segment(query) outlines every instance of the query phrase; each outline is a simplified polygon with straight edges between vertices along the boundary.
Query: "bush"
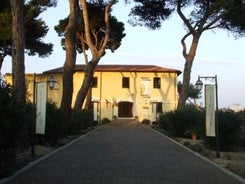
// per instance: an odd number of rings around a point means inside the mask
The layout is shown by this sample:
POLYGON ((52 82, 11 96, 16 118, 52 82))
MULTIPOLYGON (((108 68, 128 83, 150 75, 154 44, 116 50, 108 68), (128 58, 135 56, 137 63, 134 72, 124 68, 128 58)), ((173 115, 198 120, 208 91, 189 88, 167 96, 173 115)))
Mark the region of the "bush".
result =
POLYGON ((86 129, 86 128, 94 125, 93 116, 93 112, 90 110, 85 109, 81 110, 73 110, 72 113, 72 117, 70 122, 68 126, 68 133, 72 135, 80 134, 82 130, 86 129))
POLYGON ((1 83, 0 88, 0 177, 4 177, 11 173, 15 169, 16 165, 16 157, 17 153, 24 149, 26 149, 30 146, 31 126, 33 122, 34 118, 34 110, 33 106, 29 103, 23 103, 18 101, 15 97, 14 91, 12 86, 1 83))
POLYGON ((151 123, 149 119, 143 119, 141 123, 144 124, 149 125, 151 123))
MULTIPOLYGON (((240 138, 240 124, 238 118, 238 117, 233 111, 229 110, 218 111, 219 129, 219 144, 220 150, 225 151, 231 151, 235 149, 239 144, 240 138)), ((216 138, 214 137, 208 137, 205 139, 205 143, 212 149, 215 149, 216 147, 216 138)))
POLYGON ((106 124, 111 122, 112 121, 108 118, 104 118, 101 120, 101 124, 106 124))
POLYGON ((164 112, 166 113, 159 114, 158 120, 157 120, 160 125, 161 128, 170 132, 172 131, 173 127, 173 122, 172 124, 174 117, 174 111, 170 111, 168 112, 164 112))
POLYGON ((89 109, 82 109, 83 116, 84 116, 83 120, 85 125, 85 128, 90 127, 95 125, 94 119, 93 116, 93 110, 89 109))
POLYGON ((158 119, 158 121, 163 129, 167 130, 169 132, 174 136, 179 137, 186 137, 186 132, 191 131, 195 132, 199 137, 203 137, 204 135, 204 113, 197 110, 195 107, 191 106, 186 106, 186 107, 180 110, 171 111, 160 115, 158 119))
POLYGON ((55 103, 51 101, 48 101, 46 104, 46 119, 45 138, 45 142, 47 142, 52 145, 58 144, 57 143, 60 138, 61 138, 65 137, 67 134, 67 125, 64 121, 63 115, 60 109, 58 109, 55 103))

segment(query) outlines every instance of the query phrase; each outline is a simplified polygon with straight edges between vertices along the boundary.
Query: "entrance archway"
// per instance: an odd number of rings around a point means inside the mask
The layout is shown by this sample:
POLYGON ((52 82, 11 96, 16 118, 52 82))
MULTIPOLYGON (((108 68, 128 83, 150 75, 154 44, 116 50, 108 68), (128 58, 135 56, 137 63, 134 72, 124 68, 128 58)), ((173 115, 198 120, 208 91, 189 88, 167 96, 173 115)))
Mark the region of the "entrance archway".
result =
POLYGON ((123 102, 119 102, 118 105, 118 115, 119 119, 121 117, 133 117, 133 104, 132 102, 124 101, 123 102))

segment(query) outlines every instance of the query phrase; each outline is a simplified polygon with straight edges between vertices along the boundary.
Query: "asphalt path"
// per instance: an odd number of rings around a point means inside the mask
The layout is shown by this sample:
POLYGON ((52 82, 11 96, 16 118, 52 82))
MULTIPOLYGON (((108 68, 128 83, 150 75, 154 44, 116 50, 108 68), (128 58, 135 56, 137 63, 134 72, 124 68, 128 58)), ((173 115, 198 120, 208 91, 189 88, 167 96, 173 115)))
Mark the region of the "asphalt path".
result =
POLYGON ((5 183, 11 184, 101 184, 239 184, 237 179, 225 173, 213 165, 194 155, 187 150, 169 140, 165 137, 155 132, 148 126, 143 125, 113 124, 101 126, 86 136, 82 137, 72 144, 44 159, 25 171, 19 174, 5 183))

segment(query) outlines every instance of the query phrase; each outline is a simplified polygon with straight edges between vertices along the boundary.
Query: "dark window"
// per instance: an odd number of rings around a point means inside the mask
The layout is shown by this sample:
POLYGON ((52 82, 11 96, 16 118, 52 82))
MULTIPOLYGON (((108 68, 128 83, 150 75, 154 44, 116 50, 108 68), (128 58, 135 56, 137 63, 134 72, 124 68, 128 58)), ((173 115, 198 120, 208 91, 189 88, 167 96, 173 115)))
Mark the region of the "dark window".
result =
POLYGON ((122 80, 122 88, 129 88, 129 77, 123 77, 122 80))
POLYGON ((161 88, 161 78, 157 77, 154 77, 153 82, 153 88, 161 88))
POLYGON ((158 113, 162 113, 163 112, 162 109, 162 102, 157 102, 156 111, 158 113))
POLYGON ((93 77, 92 82, 92 86, 93 88, 97 88, 98 78, 99 77, 93 77))

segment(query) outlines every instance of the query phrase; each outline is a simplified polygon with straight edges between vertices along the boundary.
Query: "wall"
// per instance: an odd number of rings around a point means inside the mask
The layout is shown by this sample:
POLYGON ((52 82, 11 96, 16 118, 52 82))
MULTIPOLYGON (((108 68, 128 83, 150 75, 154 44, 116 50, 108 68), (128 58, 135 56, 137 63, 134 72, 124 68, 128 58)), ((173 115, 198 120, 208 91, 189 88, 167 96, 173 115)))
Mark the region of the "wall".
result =
POLYGON ((171 110, 176 109, 177 103, 177 92, 176 85, 177 75, 173 73, 147 73, 125 72, 121 73, 117 72, 104 72, 98 73, 98 72, 94 74, 94 77, 98 77, 98 88, 93 88, 92 92, 94 101, 101 101, 101 104, 99 106, 99 110, 101 107, 101 118, 106 117, 112 119, 114 115, 118 115, 114 111, 115 107, 120 102, 124 101, 133 103, 133 117, 138 116, 140 121, 143 119, 153 119, 152 114, 152 104, 155 102, 163 102, 163 111, 167 111, 171 110), (149 95, 142 96, 141 92, 142 84, 142 78, 149 78, 149 95), (161 89, 153 89, 153 77, 161 77, 161 89), (130 77, 130 88, 122 88, 122 77, 130 77))
MULTIPOLYGON (((30 100, 28 101, 33 102, 35 96, 32 94, 36 93, 37 89, 35 88, 34 90, 34 85, 36 85, 37 83, 41 83, 43 82, 48 83, 48 80, 51 75, 37 74, 26 74, 25 77, 27 88, 27 100, 30 100), (35 84, 34 83, 35 80, 35 84)), ((57 104, 57 106, 60 106, 62 94, 62 79, 60 74, 52 74, 52 75, 56 81, 54 88, 52 90, 47 86, 47 99, 50 100, 51 100, 57 104)), ((6 73, 5 78, 7 82, 8 83, 12 85, 12 74, 7 74, 6 73)))

